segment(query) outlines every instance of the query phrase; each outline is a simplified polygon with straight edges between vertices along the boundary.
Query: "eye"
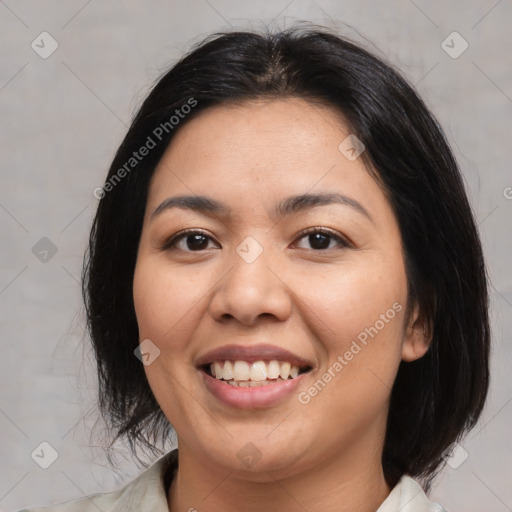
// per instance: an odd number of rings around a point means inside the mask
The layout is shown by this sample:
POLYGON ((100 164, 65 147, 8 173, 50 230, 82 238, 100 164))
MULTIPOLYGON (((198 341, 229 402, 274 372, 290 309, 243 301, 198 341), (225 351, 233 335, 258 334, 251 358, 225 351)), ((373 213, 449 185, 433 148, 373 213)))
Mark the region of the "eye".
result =
POLYGON ((173 236, 163 244, 162 250, 178 249, 187 252, 196 252, 208 249, 208 241, 214 240, 204 232, 199 230, 186 230, 173 236))
POLYGON ((316 227, 314 228, 310 228, 302 233, 299 240, 306 238, 312 249, 317 250, 326 250, 332 248, 331 242, 334 242, 334 246, 337 246, 341 248, 347 248, 351 244, 329 229, 316 227))
MULTIPOLYGON (((208 243, 213 240, 209 235, 202 231, 198 230, 186 230, 173 236, 163 244, 162 250, 172 250, 177 249, 186 252, 199 252, 208 249, 208 243)), ((313 227, 305 231, 300 235, 299 240, 307 239, 311 247, 304 247, 307 249, 311 248, 316 251, 321 250, 327 250, 336 247, 343 248, 350 247, 351 244, 345 240, 333 231, 326 228, 313 227), (334 246, 330 245, 334 242, 334 246)))

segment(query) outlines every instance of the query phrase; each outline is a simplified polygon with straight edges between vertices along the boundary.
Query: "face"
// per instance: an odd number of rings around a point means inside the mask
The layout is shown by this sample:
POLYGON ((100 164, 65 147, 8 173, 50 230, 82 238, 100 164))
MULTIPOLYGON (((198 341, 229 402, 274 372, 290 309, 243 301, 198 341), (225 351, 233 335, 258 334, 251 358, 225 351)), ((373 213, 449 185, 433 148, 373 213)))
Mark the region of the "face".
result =
POLYGON ((254 479, 290 475, 334 460, 380 460, 391 389, 400 361, 420 358, 428 348, 413 314, 406 319, 407 282, 398 224, 385 195, 353 152, 338 148, 350 133, 337 111, 293 98, 284 100, 258 101, 206 110, 179 129, 152 177, 133 283, 134 300, 141 341, 149 339, 161 352, 145 369, 148 381, 162 410, 178 434, 180 450, 201 457, 205 464, 217 465, 254 479))

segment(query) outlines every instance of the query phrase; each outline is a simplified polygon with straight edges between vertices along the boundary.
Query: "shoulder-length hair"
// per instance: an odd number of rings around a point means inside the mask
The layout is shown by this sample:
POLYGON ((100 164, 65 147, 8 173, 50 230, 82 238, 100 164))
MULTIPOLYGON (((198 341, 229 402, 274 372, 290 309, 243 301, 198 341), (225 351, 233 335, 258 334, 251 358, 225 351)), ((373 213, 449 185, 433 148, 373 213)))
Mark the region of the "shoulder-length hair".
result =
POLYGON ((238 31, 213 34, 196 46, 161 77, 141 106, 115 156, 108 173, 90 235, 89 247, 84 260, 82 283, 88 326, 98 365, 100 409, 116 439, 126 436, 133 451, 138 446, 152 447, 172 431, 152 393, 139 360, 133 354, 140 340, 131 291, 150 178, 175 133, 187 122, 209 107, 261 98, 270 99, 298 97, 328 106, 342 115, 349 128, 365 146, 363 161, 386 195, 394 211, 401 233, 408 281, 409 309, 416 304, 433 339, 425 356, 413 362, 401 362, 391 396, 382 463, 387 483, 393 487, 404 473, 422 479, 426 490, 444 462, 446 450, 476 424, 488 391, 489 328, 487 279, 479 236, 457 163, 437 121, 410 85, 391 65, 354 43, 327 30, 312 26, 263 33, 238 31))

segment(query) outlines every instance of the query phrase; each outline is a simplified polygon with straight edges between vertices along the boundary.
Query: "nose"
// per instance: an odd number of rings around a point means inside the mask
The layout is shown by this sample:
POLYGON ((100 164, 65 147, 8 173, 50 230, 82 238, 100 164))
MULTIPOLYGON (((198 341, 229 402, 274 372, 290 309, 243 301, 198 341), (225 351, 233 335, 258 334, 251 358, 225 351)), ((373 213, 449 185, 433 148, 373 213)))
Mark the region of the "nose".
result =
POLYGON ((213 297, 210 303, 210 311, 213 318, 219 322, 237 321, 246 326, 253 326, 260 317, 272 318, 279 321, 284 321, 290 316, 292 309, 292 298, 290 289, 281 277, 277 267, 263 252, 255 261, 249 263, 235 253, 230 262, 230 269, 214 291, 213 297))

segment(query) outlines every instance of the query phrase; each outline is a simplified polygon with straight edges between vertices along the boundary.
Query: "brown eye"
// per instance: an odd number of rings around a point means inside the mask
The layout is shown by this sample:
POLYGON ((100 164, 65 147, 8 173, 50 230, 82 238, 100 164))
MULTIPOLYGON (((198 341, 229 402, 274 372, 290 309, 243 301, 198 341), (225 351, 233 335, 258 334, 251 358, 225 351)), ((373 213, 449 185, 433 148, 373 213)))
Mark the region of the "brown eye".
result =
POLYGON ((324 228, 314 228, 302 233, 300 239, 306 239, 310 246, 305 248, 316 250, 326 250, 337 246, 342 248, 349 247, 349 243, 333 232, 324 228), (334 242, 334 246, 330 246, 332 242, 334 242))
POLYGON ((162 250, 173 250, 178 249, 187 252, 198 252, 208 248, 208 242, 213 239, 204 233, 205 232, 194 230, 189 230, 174 236, 163 245, 162 250))

